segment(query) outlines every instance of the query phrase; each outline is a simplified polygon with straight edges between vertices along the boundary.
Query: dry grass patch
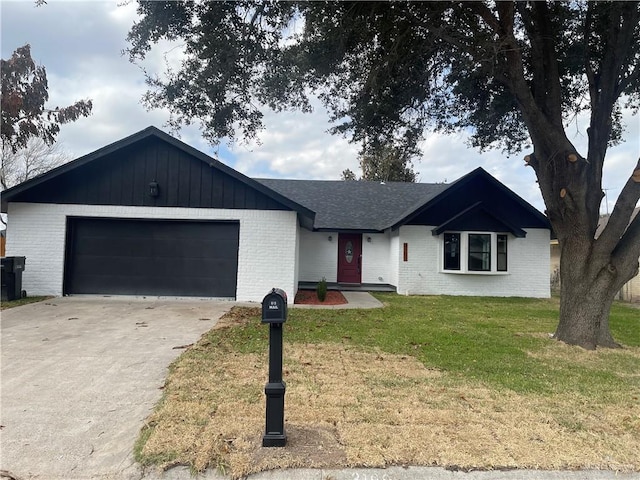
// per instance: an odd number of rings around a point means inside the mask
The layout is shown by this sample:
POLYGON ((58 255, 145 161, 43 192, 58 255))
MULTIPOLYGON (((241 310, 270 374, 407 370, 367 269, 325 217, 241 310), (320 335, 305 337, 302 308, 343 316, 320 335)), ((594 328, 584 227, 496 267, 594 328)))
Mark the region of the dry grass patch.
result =
MULTIPOLYGON (((292 467, 326 468, 347 466, 426 465, 454 466, 462 468, 537 468, 546 469, 601 468, 620 470, 640 470, 640 403, 637 398, 618 399, 614 404, 599 405, 576 395, 553 396, 523 395, 507 390, 494 390, 426 366, 411 356, 384 353, 378 350, 366 351, 347 342, 314 344, 294 343, 285 344, 286 420, 288 443, 285 448, 262 448, 261 442, 264 431, 264 386, 267 376, 267 353, 238 353, 225 342, 224 335, 205 337, 174 364, 165 388, 165 399, 149 420, 139 446, 139 459, 165 467, 185 463, 197 470, 219 467, 235 478, 263 470, 292 467)), ((551 346, 542 356, 583 355, 551 346)), ((240 325, 253 314, 245 311, 246 317, 228 318, 218 326, 240 325)))

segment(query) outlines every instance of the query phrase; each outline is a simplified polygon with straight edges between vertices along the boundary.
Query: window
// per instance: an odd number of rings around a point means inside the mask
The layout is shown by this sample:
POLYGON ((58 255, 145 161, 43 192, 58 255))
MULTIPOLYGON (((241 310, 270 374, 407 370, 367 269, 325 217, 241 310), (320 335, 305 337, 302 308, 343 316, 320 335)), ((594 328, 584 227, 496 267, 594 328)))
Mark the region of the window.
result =
POLYGON ((444 270, 460 270, 460 233, 444 233, 444 270))
POLYGON ((454 273, 508 273, 508 234, 485 232, 443 232, 443 261, 442 265, 443 271, 454 273))
POLYGON ((497 271, 501 271, 506 272, 507 270, 507 235, 503 234, 497 234, 497 271))
POLYGON ((468 270, 473 271, 491 271, 491 234, 469 234, 468 237, 469 242, 468 253, 468 270))

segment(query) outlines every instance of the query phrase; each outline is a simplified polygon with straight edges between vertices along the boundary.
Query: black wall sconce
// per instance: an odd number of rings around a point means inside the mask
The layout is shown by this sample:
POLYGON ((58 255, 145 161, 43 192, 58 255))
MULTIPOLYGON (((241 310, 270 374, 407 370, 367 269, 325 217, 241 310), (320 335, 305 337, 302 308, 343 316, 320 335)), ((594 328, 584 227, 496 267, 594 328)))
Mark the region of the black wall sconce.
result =
POLYGON ((154 180, 149 183, 149 188, 148 193, 150 197, 154 197, 154 198, 159 196, 159 187, 158 183, 154 180))
POLYGON ((328 241, 331 242, 332 242, 333 239, 331 235, 328 236, 328 241))
POLYGON ((367 242, 370 243, 372 242, 372 239, 369 235, 367 238, 367 242))

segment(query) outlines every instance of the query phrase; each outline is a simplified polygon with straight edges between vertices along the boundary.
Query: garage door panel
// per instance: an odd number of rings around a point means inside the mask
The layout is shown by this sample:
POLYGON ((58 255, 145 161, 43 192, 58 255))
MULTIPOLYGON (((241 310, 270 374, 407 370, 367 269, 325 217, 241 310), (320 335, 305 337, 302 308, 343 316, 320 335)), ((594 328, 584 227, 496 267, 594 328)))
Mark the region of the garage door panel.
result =
POLYGON ((70 218, 68 222, 67 249, 65 264, 65 293, 82 293, 136 295, 235 297, 237 274, 239 231, 239 222, 203 222, 151 220, 70 218))

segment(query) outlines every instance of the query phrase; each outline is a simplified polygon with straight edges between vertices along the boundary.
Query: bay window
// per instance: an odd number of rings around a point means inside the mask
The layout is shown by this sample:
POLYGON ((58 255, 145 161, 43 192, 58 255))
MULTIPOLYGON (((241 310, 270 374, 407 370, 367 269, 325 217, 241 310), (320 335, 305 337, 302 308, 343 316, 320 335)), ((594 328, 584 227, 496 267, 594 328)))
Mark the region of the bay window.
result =
POLYGON ((468 236, 468 270, 473 271, 491 271, 491 234, 469 234, 468 236))
POLYGON ((443 232, 443 259, 442 268, 444 272, 457 273, 508 273, 508 248, 508 234, 489 232, 443 232))

